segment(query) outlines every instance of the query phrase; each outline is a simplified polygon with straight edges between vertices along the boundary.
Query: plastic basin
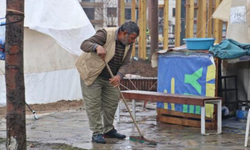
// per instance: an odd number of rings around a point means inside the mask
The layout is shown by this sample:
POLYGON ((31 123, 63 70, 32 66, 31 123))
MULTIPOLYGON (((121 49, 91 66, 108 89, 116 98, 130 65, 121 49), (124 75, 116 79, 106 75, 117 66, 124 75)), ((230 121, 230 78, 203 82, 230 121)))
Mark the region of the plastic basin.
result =
POLYGON ((210 47, 211 46, 214 44, 215 38, 186 38, 182 40, 186 41, 185 42, 187 47, 187 49, 192 50, 208 50, 210 47))

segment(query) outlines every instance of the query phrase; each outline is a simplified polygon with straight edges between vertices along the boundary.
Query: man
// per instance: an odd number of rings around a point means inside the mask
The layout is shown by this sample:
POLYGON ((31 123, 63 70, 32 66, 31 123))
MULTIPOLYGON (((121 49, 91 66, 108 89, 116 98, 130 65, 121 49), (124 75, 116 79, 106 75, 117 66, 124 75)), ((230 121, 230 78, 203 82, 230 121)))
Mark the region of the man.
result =
POLYGON ((149 40, 149 31, 147 27, 146 32, 147 40, 149 40))
POLYGON ((82 92, 86 107, 86 111, 88 116, 90 129, 93 131, 92 141, 97 143, 101 143, 105 144, 106 142, 104 138, 113 138, 124 139, 126 136, 117 132, 113 125, 114 117, 118 104, 120 97, 118 89, 115 87, 119 86, 120 81, 126 73, 127 68, 130 62, 132 48, 131 44, 135 42, 135 40, 139 35, 139 28, 135 22, 130 21, 125 23, 119 28, 105 28, 97 31, 95 35, 86 40, 82 43, 81 48, 84 52, 77 60, 76 65, 81 77, 82 92), (114 76, 112 79, 105 65, 105 61, 109 65, 114 76))

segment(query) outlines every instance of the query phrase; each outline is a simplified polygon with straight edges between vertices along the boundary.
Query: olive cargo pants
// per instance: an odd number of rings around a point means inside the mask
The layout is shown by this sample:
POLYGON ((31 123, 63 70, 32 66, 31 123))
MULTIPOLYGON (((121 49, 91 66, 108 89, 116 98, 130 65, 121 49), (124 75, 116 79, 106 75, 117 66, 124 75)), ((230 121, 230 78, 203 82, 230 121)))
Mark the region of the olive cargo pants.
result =
POLYGON ((92 85, 88 86, 86 85, 82 79, 81 80, 81 85, 84 102, 85 102, 86 110, 89 121, 90 130, 92 130, 94 135, 106 133, 111 130, 113 129, 113 125, 114 117, 118 104, 119 100, 120 100, 119 93, 118 89, 109 84, 109 81, 105 80, 100 77, 98 77, 93 83, 92 85))

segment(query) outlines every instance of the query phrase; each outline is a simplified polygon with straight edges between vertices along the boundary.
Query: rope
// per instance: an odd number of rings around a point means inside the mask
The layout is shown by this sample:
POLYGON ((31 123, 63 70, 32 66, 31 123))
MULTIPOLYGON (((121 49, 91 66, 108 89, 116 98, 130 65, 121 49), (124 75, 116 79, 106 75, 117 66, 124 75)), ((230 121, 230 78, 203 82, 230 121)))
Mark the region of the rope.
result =
POLYGON ((206 27, 209 22, 212 18, 212 15, 207 22, 200 30, 195 36, 196 39, 196 37, 204 28, 205 27, 206 27))

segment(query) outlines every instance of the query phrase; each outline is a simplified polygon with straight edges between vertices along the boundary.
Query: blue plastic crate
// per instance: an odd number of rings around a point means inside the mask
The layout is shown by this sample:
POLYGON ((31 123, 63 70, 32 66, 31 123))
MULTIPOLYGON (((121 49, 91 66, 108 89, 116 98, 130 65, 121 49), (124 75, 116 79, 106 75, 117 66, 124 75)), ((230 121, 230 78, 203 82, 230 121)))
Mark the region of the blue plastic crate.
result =
POLYGON ((182 40, 186 41, 185 42, 187 47, 187 49, 192 50, 208 50, 210 47, 211 46, 214 44, 215 38, 186 38, 182 40))

